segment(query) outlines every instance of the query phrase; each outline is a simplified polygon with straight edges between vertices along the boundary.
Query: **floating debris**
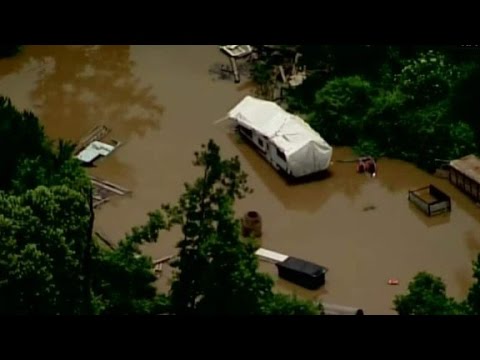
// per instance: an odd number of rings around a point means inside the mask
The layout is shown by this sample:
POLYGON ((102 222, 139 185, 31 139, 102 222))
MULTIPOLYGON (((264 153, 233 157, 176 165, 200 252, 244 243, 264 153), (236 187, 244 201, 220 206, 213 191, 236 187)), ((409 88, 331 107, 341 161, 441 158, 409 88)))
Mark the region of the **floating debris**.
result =
POLYGON ((374 205, 370 205, 365 207, 364 206, 363 211, 368 211, 375 210, 376 208, 376 206, 374 205))

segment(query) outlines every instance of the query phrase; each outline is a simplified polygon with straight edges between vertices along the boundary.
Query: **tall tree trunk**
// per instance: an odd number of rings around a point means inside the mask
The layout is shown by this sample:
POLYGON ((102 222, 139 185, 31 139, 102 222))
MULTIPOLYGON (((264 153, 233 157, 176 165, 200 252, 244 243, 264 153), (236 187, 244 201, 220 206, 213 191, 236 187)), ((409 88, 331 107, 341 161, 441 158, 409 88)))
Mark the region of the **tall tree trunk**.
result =
POLYGON ((92 308, 91 293, 91 257, 93 241, 94 219, 95 219, 93 201, 93 186, 90 186, 89 195, 89 208, 90 212, 89 227, 85 238, 86 243, 84 257, 84 267, 83 271, 84 275, 84 280, 83 289, 84 295, 84 314, 92 314, 93 310, 92 308))

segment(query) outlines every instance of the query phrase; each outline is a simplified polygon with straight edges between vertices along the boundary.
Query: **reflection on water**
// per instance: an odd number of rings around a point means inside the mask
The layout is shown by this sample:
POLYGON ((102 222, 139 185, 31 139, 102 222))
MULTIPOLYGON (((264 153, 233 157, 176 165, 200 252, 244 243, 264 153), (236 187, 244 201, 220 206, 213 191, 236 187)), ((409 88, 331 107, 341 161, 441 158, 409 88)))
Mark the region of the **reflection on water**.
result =
MULTIPOLYGON (((355 157, 349 148, 335 148, 330 178, 299 185, 290 185, 261 157, 247 144, 237 143, 226 123, 211 125, 215 120, 224 116, 251 88, 244 76, 241 84, 212 80, 212 64, 229 63, 216 46, 31 46, 18 57, 0 61, 0 93, 9 96, 16 105, 35 110, 51 136, 76 139, 98 123, 113 127, 112 137, 128 142, 91 171, 96 175, 121 184, 133 190, 132 198, 116 198, 98 212, 96 227, 113 239, 118 239, 133 226, 145 222, 147 212, 159 207, 162 203, 175 201, 183 190, 182 184, 195 178, 200 173, 191 164, 194 151, 211 137, 219 144, 225 157, 238 155, 255 193, 235 205, 239 216, 250 210, 257 210, 262 216, 264 234, 260 242, 264 247, 329 267, 326 286, 318 291, 304 290, 283 280, 277 282, 277 290, 312 299, 320 298, 326 302, 363 308, 367 313, 390 314, 394 295, 405 291, 409 280, 419 271, 426 270, 442 277, 446 282, 449 295, 463 298, 471 282, 471 262, 480 250, 479 208, 445 180, 433 177, 402 161, 383 159, 378 160, 378 176, 374 178, 356 173, 354 163, 337 162, 355 157), (411 205, 407 198, 408 190, 429 185, 436 185, 452 198, 452 213, 429 218, 411 205), (386 281, 393 277, 400 280, 400 286, 389 286, 386 281)), ((181 235, 178 230, 162 235, 158 244, 149 244, 144 247, 145 252, 155 258, 172 254, 181 235)), ((260 268, 276 277, 276 267, 262 263, 260 268)), ((164 276, 159 282, 159 288, 164 291, 169 283, 164 276)))
MULTIPOLYGON (((133 64, 130 58, 130 46, 28 46, 20 56, 1 64, 0 76, 13 75, 26 67, 27 71, 34 73, 36 78, 30 96, 33 109, 45 125, 49 134, 54 137, 65 137, 75 141, 94 125, 103 124, 115 128, 116 132, 125 136, 131 132, 143 137, 147 129, 158 128, 163 109, 158 103, 149 86, 143 85, 138 78, 134 77, 131 69, 133 64)), ((15 102, 15 93, 12 97, 15 102)))
POLYGON ((420 221, 426 226, 429 227, 447 224, 448 223, 450 222, 450 214, 451 213, 447 212, 432 216, 431 217, 427 215, 422 211, 415 205, 409 201, 407 199, 409 208, 411 210, 412 214, 415 214, 420 221))

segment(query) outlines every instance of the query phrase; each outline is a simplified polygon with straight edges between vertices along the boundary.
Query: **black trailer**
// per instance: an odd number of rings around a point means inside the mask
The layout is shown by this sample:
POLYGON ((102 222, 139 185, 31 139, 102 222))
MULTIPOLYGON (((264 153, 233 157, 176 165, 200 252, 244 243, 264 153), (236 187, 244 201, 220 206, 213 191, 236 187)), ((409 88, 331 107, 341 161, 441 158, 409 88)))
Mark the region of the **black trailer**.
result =
POLYGON ((325 284, 325 275, 328 269, 322 266, 300 259, 293 257, 288 257, 285 261, 276 263, 279 277, 303 287, 312 290, 316 290, 325 284))

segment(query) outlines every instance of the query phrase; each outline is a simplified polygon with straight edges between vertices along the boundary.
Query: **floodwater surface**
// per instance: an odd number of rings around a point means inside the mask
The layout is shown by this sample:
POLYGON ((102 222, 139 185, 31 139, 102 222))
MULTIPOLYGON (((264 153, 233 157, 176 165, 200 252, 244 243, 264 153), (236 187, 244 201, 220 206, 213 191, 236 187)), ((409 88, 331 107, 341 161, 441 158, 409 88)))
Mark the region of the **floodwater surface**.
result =
MULTIPOLYGON (((144 223, 148 213, 166 202, 174 202, 183 191, 183 183, 194 180, 201 172, 192 165, 193 153, 211 138, 219 144, 225 157, 238 155, 255 192, 236 204, 239 218, 248 210, 256 210, 262 215, 264 235, 261 240, 262 247, 318 263, 329 268, 326 286, 318 291, 308 291, 282 280, 277 281, 277 290, 312 299, 321 299, 326 302, 363 308, 367 314, 391 314, 394 295, 405 292, 409 281, 417 272, 425 270, 442 277, 446 281, 448 294, 457 298, 464 297, 472 281, 471 262, 480 250, 479 208, 446 181, 432 176, 405 162, 386 159, 379 159, 377 178, 356 174, 354 164, 337 160, 349 160, 355 156, 349 148, 335 148, 330 177, 309 183, 290 185, 248 145, 236 139, 227 121, 217 123, 252 87, 244 75, 238 86, 219 72, 220 65, 229 63, 216 46, 28 46, 16 58, 0 60, 0 94, 10 97, 17 108, 31 110, 40 118, 49 136, 77 140, 95 125, 104 124, 113 129, 112 136, 125 144, 89 172, 133 190, 132 196, 114 199, 97 211, 96 228, 114 240, 118 240, 133 226, 144 223), (452 213, 429 218, 407 202, 407 191, 433 184, 452 197, 452 213), (400 280, 399 286, 390 286, 386 283, 391 277, 400 280)), ((145 253, 155 258, 172 254, 181 232, 176 230, 161 235, 158 243, 145 246, 145 253)), ((261 263, 260 268, 276 277, 274 265, 261 263)), ((158 283, 161 290, 167 289, 168 269, 158 283)))

